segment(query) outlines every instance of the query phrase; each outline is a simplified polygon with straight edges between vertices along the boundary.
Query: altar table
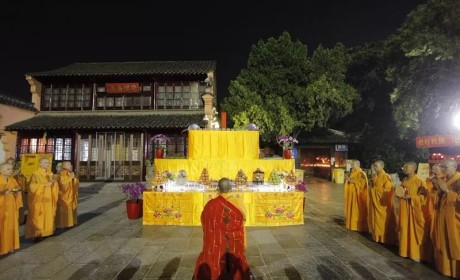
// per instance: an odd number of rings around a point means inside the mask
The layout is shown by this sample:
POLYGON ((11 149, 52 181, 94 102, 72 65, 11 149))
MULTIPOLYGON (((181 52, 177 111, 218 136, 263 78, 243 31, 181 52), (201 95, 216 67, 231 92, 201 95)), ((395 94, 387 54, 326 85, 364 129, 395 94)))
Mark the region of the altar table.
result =
MULTIPOLYGON (((143 193, 143 225, 171 225, 194 226, 201 226, 200 218, 202 210, 207 202, 218 195, 216 191, 210 192, 157 192, 147 191, 143 193)), ((294 192, 234 192, 232 193, 247 209, 245 226, 276 226, 299 225, 304 224, 303 213, 303 204, 304 192, 292 191, 294 192)))
POLYGON ((294 159, 278 159, 276 160, 256 159, 179 159, 154 159, 155 171, 169 171, 176 174, 181 170, 186 170, 189 180, 194 181, 199 181, 200 176, 204 168, 208 169, 208 173, 211 180, 218 180, 224 177, 234 179, 240 169, 243 170, 246 175, 251 180, 254 171, 259 168, 265 172, 265 180, 268 180, 270 173, 274 170, 276 171, 289 173, 295 169, 295 164, 294 159))

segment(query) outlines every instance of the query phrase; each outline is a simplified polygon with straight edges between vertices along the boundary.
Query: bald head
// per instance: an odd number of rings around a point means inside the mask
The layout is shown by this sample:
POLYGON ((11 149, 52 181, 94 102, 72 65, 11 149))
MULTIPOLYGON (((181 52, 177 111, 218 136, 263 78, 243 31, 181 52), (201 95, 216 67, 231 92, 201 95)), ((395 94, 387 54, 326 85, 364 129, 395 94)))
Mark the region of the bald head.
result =
POLYGON ((0 174, 4 176, 9 176, 11 175, 13 170, 13 166, 11 164, 7 163, 4 163, 0 164, 0 174))
POLYGON ((406 175, 412 175, 416 172, 417 166, 417 164, 415 162, 411 161, 406 163, 405 163, 403 167, 403 170, 406 175))
POLYGON ((442 161, 440 165, 441 167, 444 171, 448 178, 452 177, 456 172, 457 170, 457 164, 456 160, 452 159, 446 159, 442 161))
POLYGON ((226 193, 231 192, 232 187, 231 185, 231 181, 227 178, 223 178, 218 181, 218 191, 221 193, 226 193))
POLYGON ((378 160, 376 161, 375 161, 373 165, 376 172, 380 172, 383 171, 384 167, 384 162, 382 160, 378 160))

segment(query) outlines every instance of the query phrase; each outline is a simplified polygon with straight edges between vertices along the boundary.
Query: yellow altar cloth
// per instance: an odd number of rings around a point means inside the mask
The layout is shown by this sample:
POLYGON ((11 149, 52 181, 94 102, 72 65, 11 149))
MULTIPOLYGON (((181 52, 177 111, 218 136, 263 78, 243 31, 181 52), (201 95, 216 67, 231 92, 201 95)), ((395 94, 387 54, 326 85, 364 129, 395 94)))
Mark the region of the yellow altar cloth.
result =
POLYGON ((190 130, 188 134, 188 159, 259 159, 259 131, 227 131, 205 130, 190 130))
MULTIPOLYGON (((147 191, 143 193, 143 225, 172 225, 195 226, 201 226, 201 213, 206 203, 211 199, 217 196, 217 192, 157 192, 147 191)), ((304 223, 303 214, 303 203, 304 193, 296 191, 294 192, 236 192, 232 193, 247 208, 246 226, 276 226, 299 225, 304 223)))
POLYGON ((156 171, 170 171, 176 174, 182 169, 187 171, 188 179, 191 181, 198 181, 203 168, 207 168, 211 180, 218 180, 224 177, 234 180, 238 172, 241 168, 248 177, 248 180, 252 180, 252 174, 257 168, 261 168, 265 173, 265 180, 267 180, 272 170, 287 172, 293 171, 295 163, 293 159, 285 160, 281 159, 277 160, 253 159, 202 159, 198 160, 188 159, 155 159, 154 163, 156 171))

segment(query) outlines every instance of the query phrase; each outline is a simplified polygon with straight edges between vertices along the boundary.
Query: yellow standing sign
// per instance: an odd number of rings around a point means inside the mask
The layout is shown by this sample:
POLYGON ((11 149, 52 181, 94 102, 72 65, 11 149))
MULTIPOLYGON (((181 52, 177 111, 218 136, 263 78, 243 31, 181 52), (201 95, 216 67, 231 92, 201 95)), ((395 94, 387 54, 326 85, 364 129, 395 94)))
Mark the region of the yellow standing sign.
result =
MULTIPOLYGON (((24 175, 27 181, 25 182, 29 182, 32 174, 39 168, 39 162, 41 158, 46 158, 52 163, 53 155, 54 154, 22 154, 21 159, 21 174, 24 175)), ((50 166, 49 170, 51 170, 51 168, 52 164, 50 164, 50 166)))
POLYGON ((430 169, 429 163, 419 163, 418 166, 417 172, 417 176, 424 181, 429 177, 430 169))

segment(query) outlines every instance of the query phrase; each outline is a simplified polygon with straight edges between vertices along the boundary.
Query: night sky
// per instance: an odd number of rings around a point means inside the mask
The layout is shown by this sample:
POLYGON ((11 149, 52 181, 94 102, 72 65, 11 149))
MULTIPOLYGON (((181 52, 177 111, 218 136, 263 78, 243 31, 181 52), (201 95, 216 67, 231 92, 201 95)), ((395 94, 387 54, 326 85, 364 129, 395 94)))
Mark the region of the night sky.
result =
POLYGON ((76 1, 72 6, 69 1, 21 0, 3 0, 0 4, 0 93, 30 101, 29 87, 24 77, 25 73, 55 69, 76 62, 132 61, 155 60, 217 60, 217 78, 219 99, 226 95, 229 81, 235 78, 246 64, 251 46, 259 40, 279 35, 286 30, 294 38, 306 43, 311 52, 320 44, 329 48, 339 41, 347 46, 384 39, 400 27, 408 13, 425 0, 387 0, 383 1, 367 0, 264 1, 248 0, 239 4, 235 1, 215 1, 211 4, 200 1, 135 1, 131 0, 119 1, 76 1))

